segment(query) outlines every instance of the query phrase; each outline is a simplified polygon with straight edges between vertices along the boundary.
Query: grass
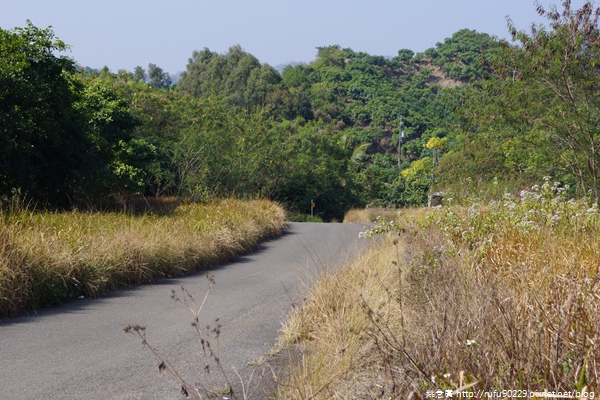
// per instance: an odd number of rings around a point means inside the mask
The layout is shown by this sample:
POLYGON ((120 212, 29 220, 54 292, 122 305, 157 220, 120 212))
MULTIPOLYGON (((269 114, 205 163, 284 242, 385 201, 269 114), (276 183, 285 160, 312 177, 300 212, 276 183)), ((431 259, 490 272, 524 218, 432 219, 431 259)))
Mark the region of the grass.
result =
POLYGON ((377 398, 377 386, 382 375, 376 365, 380 357, 369 331, 370 319, 365 307, 385 307, 388 314, 387 322, 396 325, 400 324, 399 304, 389 299, 396 295, 383 283, 397 281, 398 271, 388 267, 396 255, 385 250, 387 243, 363 254, 340 271, 323 274, 312 291, 309 300, 300 308, 296 308, 282 330, 281 342, 286 345, 299 344, 300 356, 292 358, 290 380, 281 386, 278 398, 292 399, 377 398), (377 268, 383 265, 387 268, 377 268))
POLYGON ((208 205, 192 204, 172 204, 173 211, 162 210, 158 213, 147 212, 140 214, 125 212, 80 212, 56 213, 25 210, 0 211, 0 315, 11 315, 29 309, 62 302, 77 297, 94 297, 108 290, 199 270, 227 260, 252 249, 262 240, 281 233, 285 225, 286 216, 281 206, 267 201, 248 201, 227 200, 208 205))
POLYGON ((312 215, 307 214, 297 213, 288 212, 288 219, 292 222, 307 222, 320 223, 324 222, 322 218, 316 215, 310 216, 312 215))
POLYGON ((439 209, 405 211, 392 223, 382 221, 370 232, 385 234, 384 240, 340 271, 323 277, 303 306, 295 310, 282 331, 282 341, 299 349, 302 355, 292 360, 289 380, 280 387, 279 398, 291 399, 425 398, 447 393, 470 392, 466 397, 493 398, 493 391, 514 390, 532 392, 577 390, 591 399, 600 387, 600 215, 597 206, 585 200, 574 201, 564 198, 565 188, 547 181, 541 187, 485 204, 474 201, 464 206, 450 206, 439 209))
POLYGON ((364 224, 366 225, 374 223, 379 219, 389 220, 393 220, 397 216, 398 212, 397 210, 386 209, 378 208, 370 208, 368 209, 351 209, 345 214, 343 222, 346 223, 351 223, 364 224))

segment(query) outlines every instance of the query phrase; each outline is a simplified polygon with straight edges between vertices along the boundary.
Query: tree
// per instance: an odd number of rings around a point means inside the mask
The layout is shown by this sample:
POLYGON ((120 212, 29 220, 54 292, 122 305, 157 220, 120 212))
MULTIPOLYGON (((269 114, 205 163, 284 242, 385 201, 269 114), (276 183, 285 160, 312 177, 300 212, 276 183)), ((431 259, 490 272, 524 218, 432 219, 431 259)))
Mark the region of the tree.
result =
POLYGON ((138 123, 133 117, 130 111, 129 105, 111 86, 111 76, 108 75, 82 82, 79 99, 73 106, 78 112, 84 121, 88 144, 83 153, 84 159, 78 167, 81 180, 79 195, 92 200, 107 196, 140 191, 140 185, 131 183, 135 180, 139 182, 141 174, 139 166, 127 162, 141 160, 146 161, 141 153, 152 153, 152 149, 143 149, 145 142, 130 143, 133 130, 138 123))
POLYGON ((55 54, 65 50, 69 47, 55 36, 51 28, 39 29, 28 20, 27 26, 10 31, 0 29, 0 196, 22 195, 46 205, 68 205, 79 182, 79 168, 82 163, 89 142, 79 113, 73 108, 78 99, 78 84, 72 77, 76 70, 73 60, 55 54))
POLYGON ((157 88, 167 88, 171 86, 172 82, 170 75, 162 70, 162 69, 154 64, 150 63, 148 67, 148 73, 149 83, 152 87, 157 88))
POLYGON ((398 60, 403 62, 407 62, 413 59, 414 55, 415 55, 414 51, 413 51, 409 49, 402 49, 398 51, 398 57, 397 55, 398 60))
POLYGON ((487 79, 467 97, 462 108, 463 117, 467 117, 466 132, 471 143, 485 146, 492 142, 496 143, 491 149, 502 160, 503 168, 511 179, 521 181, 524 176, 533 184, 547 174, 561 180, 575 180, 580 194, 590 193, 597 201, 600 195, 598 181, 600 175, 600 99, 597 94, 600 90, 600 32, 598 24, 600 8, 595 8, 589 0, 580 9, 574 10, 570 1, 564 1, 561 12, 555 6, 548 10, 537 3, 537 12, 551 23, 549 29, 543 26, 533 26, 530 32, 518 31, 509 20, 510 31, 518 47, 503 41, 500 53, 485 64, 490 73, 487 79))
POLYGON ((277 71, 267 63, 258 68, 252 70, 247 81, 246 97, 250 107, 257 108, 261 110, 266 107, 269 98, 269 94, 274 92, 278 87, 281 82, 281 77, 277 71))
POLYGON ((311 68, 304 65, 300 65, 294 66, 288 65, 284 67, 282 74, 282 78, 284 82, 288 88, 295 88, 299 90, 304 90, 308 88, 311 83, 309 76, 312 71, 311 68))
POLYGON ((227 76, 224 82, 224 86, 227 103, 231 106, 243 108, 247 110, 251 107, 248 90, 248 82, 254 71, 258 69, 260 75, 260 62, 253 56, 243 51, 240 46, 232 46, 226 56, 227 62, 226 66, 227 76))
POLYGON ((141 66, 136 66, 133 73, 133 77, 132 77, 134 81, 138 81, 145 82, 147 77, 146 72, 141 66))
POLYGON ((524 51, 514 53, 515 66, 521 79, 530 84, 534 95, 543 106, 535 109, 537 127, 547 130, 549 135, 544 138, 556 146, 560 162, 577 178, 582 194, 590 190, 597 201, 600 194, 598 184, 600 172, 600 100, 597 94, 600 89, 600 75, 597 70, 600 63, 600 33, 598 22, 600 15, 600 8, 595 9, 592 2, 588 1, 578 10, 571 9, 571 2, 567 0, 563 4, 563 9, 560 13, 555 7, 547 11, 537 3, 538 14, 549 19, 552 31, 533 28, 530 35, 515 31, 511 24, 513 37, 522 43, 524 51))
POLYGON ((128 141, 121 140, 115 152, 115 156, 110 167, 116 178, 116 186, 122 193, 126 191, 132 194, 136 194, 143 193, 147 186, 147 181, 153 169, 157 156, 157 148, 145 139, 132 139, 128 141))
POLYGON ((296 134, 288 137, 281 147, 283 163, 279 165, 282 176, 274 193, 273 198, 286 204, 293 212, 301 213, 308 209, 311 198, 317 203, 316 214, 327 220, 342 220, 345 212, 354 204, 358 203, 354 189, 354 185, 349 173, 347 152, 340 145, 336 138, 316 133, 315 125, 307 125, 296 134))
POLYGON ((196 97, 204 96, 208 96, 212 94, 216 94, 220 90, 222 69, 224 62, 223 57, 216 53, 212 52, 206 47, 201 51, 194 51, 187 64, 186 71, 182 74, 177 86, 178 90, 196 97), (211 73, 211 69, 214 69, 216 73, 211 73))
POLYGON ((318 65, 323 65, 337 67, 342 68, 345 62, 344 59, 344 52, 349 49, 343 49, 338 45, 331 45, 333 46, 317 47, 317 60, 314 62, 318 65))
MULTIPOLYGON (((144 162, 144 176, 146 180, 146 185, 143 191, 146 194, 158 195, 174 193, 176 185, 175 171, 172 167, 174 148, 179 139, 180 130, 183 125, 182 120, 190 120, 190 116, 184 106, 185 102, 180 97, 186 97, 177 92, 161 90, 157 90, 140 81, 132 81, 124 83, 114 81, 113 86, 119 97, 125 101, 136 124, 131 134, 132 140, 142 140, 155 149, 155 158, 150 162, 144 162)), ((147 150, 144 154, 150 154, 147 150)))

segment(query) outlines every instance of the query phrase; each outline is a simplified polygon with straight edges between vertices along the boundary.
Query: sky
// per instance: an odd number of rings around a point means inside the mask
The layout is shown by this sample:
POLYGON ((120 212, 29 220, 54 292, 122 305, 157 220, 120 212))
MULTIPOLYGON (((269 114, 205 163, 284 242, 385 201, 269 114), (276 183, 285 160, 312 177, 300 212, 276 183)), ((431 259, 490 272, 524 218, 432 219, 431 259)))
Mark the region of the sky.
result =
MULTIPOLYGON (((106 66, 114 73, 121 69, 132 71, 138 65, 146 68, 150 62, 170 73, 184 71, 193 51, 208 48, 213 52, 226 53, 229 47, 238 44, 261 61, 275 67, 292 62, 309 62, 315 59, 318 47, 335 45, 375 55, 394 56, 401 49, 407 48, 420 53, 461 29, 466 28, 508 39, 506 17, 510 17, 518 30, 528 30, 532 23, 544 22, 535 12, 534 0, 248 0, 144 0, 0 0, 0 28, 7 29, 25 25, 28 19, 39 28, 52 27, 56 36, 71 46, 67 55, 83 66, 98 68, 106 66)), ((558 4, 563 0, 539 0, 542 5, 558 4)), ((580 7, 585 0, 573 0, 573 7, 580 7)))

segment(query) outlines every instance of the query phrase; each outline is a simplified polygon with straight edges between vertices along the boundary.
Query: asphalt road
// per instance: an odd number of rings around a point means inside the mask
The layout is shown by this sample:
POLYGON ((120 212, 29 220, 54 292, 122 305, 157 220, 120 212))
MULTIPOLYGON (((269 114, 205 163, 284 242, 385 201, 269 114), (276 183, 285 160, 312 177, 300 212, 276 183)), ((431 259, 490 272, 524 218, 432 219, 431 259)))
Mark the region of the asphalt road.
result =
MULTIPOLYGON (((159 373, 159 362, 138 338, 123 331, 128 324, 146 326, 146 339, 182 376, 188 383, 212 386, 199 348, 198 336, 191 325, 195 317, 186 306, 171 299, 172 289, 181 294, 182 285, 192 294, 199 306, 209 285, 204 272, 181 278, 167 279, 151 284, 115 292, 98 299, 76 301, 63 306, 0 321, 0 399, 181 399, 180 387, 166 372, 159 373)), ((317 273, 325 268, 333 268, 368 242, 357 237, 362 225, 292 223, 284 235, 261 245, 257 251, 207 272, 214 274, 215 281, 200 315, 200 326, 221 324, 218 355, 221 363, 239 398, 243 398, 244 389, 254 399, 261 399, 278 368, 267 354, 276 342, 278 331, 293 305, 299 303, 317 273), (254 365, 262 357, 268 362, 259 367, 254 365)), ((212 385, 218 387, 224 383, 213 362, 211 369, 212 385)), ((217 341, 212 335, 209 341, 217 353, 217 341)))

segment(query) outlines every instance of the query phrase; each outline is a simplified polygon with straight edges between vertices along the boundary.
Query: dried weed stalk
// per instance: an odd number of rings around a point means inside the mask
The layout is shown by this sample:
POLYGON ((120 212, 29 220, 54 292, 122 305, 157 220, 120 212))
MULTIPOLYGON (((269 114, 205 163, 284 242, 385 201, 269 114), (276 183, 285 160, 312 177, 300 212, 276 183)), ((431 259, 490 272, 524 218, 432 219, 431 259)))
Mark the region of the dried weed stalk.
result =
MULTIPOLYGON (((193 315, 193 320, 191 324, 196 333, 203 361, 203 369, 207 382, 200 380, 196 386, 186 382, 182 376, 160 353, 157 349, 149 344, 146 338, 146 328, 138 325, 124 327, 124 332, 137 336, 142 342, 143 346, 149 350, 159 363, 159 372, 167 371, 180 386, 182 394, 186 397, 191 397, 198 400, 202 400, 203 396, 207 398, 217 398, 222 399, 224 395, 231 399, 235 399, 236 395, 220 360, 220 340, 221 326, 218 319, 214 321, 214 325, 201 326, 200 315, 214 282, 214 275, 207 275, 208 288, 202 301, 199 306, 190 292, 182 286, 179 291, 172 290, 171 297, 173 301, 180 303, 187 307, 193 315), (225 382, 225 388, 217 388, 213 374, 214 367, 225 382)), ((244 398, 247 398, 244 387, 244 398)))

